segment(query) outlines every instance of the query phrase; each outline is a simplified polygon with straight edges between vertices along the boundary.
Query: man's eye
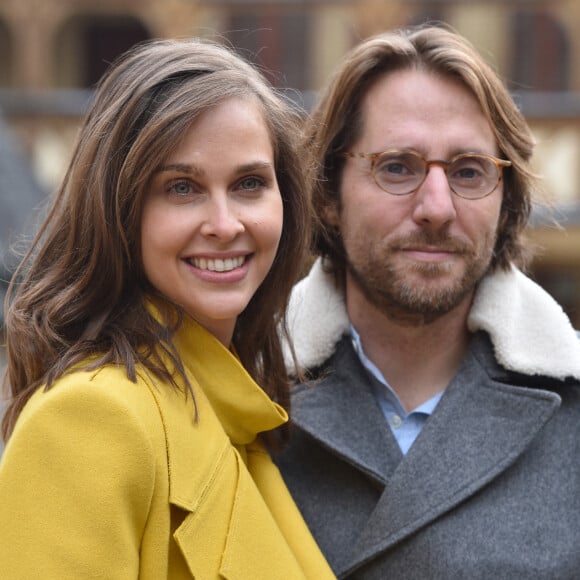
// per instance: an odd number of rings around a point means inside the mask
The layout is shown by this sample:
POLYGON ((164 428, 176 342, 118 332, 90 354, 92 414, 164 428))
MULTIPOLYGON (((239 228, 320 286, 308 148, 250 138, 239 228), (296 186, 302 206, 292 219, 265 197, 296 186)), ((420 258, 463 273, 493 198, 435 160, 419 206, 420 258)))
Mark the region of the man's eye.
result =
POLYGON ((412 164, 400 157, 393 158, 389 158, 381 159, 375 168, 375 171, 382 174, 386 177, 404 177, 414 175, 416 171, 412 164))
POLYGON ((465 179, 473 179, 481 176, 481 171, 475 168, 471 167, 465 167, 456 171, 455 174, 458 178, 465 179))
POLYGON ((406 166, 399 162, 390 162, 382 164, 381 168, 382 171, 394 174, 403 174, 408 172, 406 166))
POLYGON ((483 164, 476 159, 463 159, 451 166, 449 172, 455 179, 466 180, 472 180, 485 177, 487 173, 489 173, 487 165, 483 164))

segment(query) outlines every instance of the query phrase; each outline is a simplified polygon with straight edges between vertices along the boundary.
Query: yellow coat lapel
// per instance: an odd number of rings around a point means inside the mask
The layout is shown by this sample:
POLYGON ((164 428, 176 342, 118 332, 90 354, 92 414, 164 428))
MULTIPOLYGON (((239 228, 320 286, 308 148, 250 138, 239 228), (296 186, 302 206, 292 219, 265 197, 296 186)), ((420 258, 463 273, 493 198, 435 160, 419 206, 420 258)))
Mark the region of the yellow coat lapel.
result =
POLYGON ((214 578, 219 569, 219 577, 226 579, 277 579, 334 578, 308 531, 277 470, 267 453, 256 439, 258 433, 277 427, 288 419, 283 408, 273 402, 251 378, 238 360, 211 335, 193 321, 187 320, 176 341, 194 392, 198 413, 196 422, 193 402, 190 395, 176 391, 155 393, 166 428, 169 476, 170 502, 186 513, 174 536, 192 575, 196 578, 214 578))

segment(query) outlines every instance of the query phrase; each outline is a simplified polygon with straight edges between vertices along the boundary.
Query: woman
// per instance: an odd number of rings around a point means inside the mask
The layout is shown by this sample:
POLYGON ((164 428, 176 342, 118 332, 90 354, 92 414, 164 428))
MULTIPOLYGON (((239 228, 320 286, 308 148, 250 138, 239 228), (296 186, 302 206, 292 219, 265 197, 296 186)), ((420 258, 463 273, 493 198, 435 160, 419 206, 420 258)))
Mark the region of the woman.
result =
POLYGON ((126 53, 104 76, 82 130, 69 170, 33 245, 14 278, 7 305, 8 360, 7 383, 12 394, 2 427, 7 444, 0 468, 0 574, 3 578, 84 579, 333 578, 265 450, 281 444, 280 426, 286 422, 287 383, 278 335, 288 293, 301 267, 309 210, 294 143, 298 117, 278 98, 251 66, 220 45, 193 40, 151 42, 126 53))

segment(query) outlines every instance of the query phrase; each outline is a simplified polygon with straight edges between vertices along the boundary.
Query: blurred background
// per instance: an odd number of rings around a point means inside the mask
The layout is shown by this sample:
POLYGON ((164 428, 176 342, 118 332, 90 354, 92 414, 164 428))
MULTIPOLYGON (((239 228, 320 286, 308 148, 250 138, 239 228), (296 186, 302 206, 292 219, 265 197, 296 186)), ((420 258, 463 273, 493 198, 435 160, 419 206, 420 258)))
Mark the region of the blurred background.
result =
POLYGON ((546 211, 536 211, 528 233, 529 241, 542 247, 530 274, 556 298, 580 328, 580 2, 576 0, 261 0, 23 0, 0 0, 0 300, 15 261, 6 250, 17 243, 20 233, 34 229, 34 211, 55 189, 68 162, 80 119, 90 101, 94 84, 117 55, 136 43, 150 38, 198 36, 224 39, 267 70, 274 85, 285 89, 307 109, 345 52, 359 40, 389 28, 428 21, 445 21, 468 38, 503 76, 532 127, 538 143, 534 162, 552 199, 559 226, 546 211))

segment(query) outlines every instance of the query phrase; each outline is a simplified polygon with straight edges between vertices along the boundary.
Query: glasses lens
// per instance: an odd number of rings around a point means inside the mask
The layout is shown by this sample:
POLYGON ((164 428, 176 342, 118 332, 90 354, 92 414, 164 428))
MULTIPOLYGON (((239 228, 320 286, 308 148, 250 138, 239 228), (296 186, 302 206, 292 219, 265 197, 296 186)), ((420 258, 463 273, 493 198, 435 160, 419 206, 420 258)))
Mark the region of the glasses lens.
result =
POLYGON ((499 170, 495 162, 486 156, 474 155, 466 155, 457 158, 449 167, 447 171, 447 175, 450 187, 459 195, 468 198, 474 199, 485 196, 492 192, 499 182, 499 170))
POLYGON ((426 166, 424 160, 419 156, 410 152, 388 151, 383 153, 377 158, 373 168, 374 179, 381 189, 393 195, 403 195, 408 194, 415 190, 421 183, 426 173, 426 166))

